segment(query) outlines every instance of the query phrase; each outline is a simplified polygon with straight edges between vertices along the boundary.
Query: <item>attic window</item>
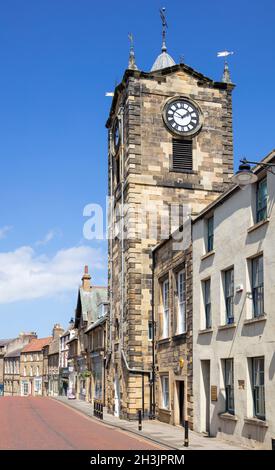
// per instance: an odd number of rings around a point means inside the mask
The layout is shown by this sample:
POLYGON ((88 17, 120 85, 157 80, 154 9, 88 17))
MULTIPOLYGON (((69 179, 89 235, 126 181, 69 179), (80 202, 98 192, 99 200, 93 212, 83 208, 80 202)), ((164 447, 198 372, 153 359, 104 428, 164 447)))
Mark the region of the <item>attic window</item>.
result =
POLYGON ((173 144, 172 166, 172 170, 174 171, 191 172, 193 168, 192 147, 192 140, 173 139, 172 146, 173 144))

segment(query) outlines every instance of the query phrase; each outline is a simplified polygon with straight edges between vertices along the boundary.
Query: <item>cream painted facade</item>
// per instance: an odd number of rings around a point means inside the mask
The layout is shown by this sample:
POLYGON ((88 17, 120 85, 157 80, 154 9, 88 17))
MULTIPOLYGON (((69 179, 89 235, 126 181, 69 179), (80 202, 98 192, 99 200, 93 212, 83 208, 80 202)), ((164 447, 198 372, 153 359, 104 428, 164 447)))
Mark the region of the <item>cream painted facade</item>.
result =
MULTIPOLYGON (((256 216, 258 182, 251 185, 244 191, 234 188, 227 192, 200 214, 193 223, 193 359, 194 423, 194 429, 199 432, 208 432, 212 436, 218 436, 226 440, 256 448, 271 449, 271 438, 275 439, 275 252, 274 248, 275 238, 275 176, 267 171, 267 219, 257 223, 256 216), (226 318, 226 299, 225 272, 229 269, 234 269, 233 296, 233 316, 226 318), (256 310, 260 311, 259 303, 254 307, 253 295, 260 303, 261 295, 253 288, 261 278, 260 271, 252 268, 258 265, 255 257, 263 256, 263 314, 255 316, 256 310), (214 216, 214 249, 207 253, 207 218, 214 216), (205 303, 209 304, 206 285, 206 280, 210 280, 211 323, 206 329, 205 316, 205 303), (231 368, 229 359, 233 359, 233 380, 225 373, 231 368), (235 402, 225 400, 227 396, 232 398, 232 388, 235 402)), ((266 176, 258 167, 254 170, 258 175, 258 180, 266 176)), ((263 160, 274 162, 275 151, 263 160)))

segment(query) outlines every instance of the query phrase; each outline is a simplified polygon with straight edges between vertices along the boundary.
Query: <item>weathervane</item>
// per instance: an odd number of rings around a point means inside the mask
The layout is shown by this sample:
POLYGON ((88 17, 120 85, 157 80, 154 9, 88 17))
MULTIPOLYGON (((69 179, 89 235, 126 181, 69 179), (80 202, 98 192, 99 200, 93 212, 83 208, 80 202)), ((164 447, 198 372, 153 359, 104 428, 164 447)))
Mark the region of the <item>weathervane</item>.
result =
POLYGON ((166 30, 168 27, 168 25, 166 19, 165 12, 166 10, 164 6, 160 11, 160 14, 162 22, 162 52, 166 52, 167 51, 166 42, 166 30))
POLYGON ((225 50, 217 53, 217 57, 223 57, 225 58, 224 63, 224 70, 223 74, 222 81, 226 83, 232 83, 229 70, 228 61, 225 59, 229 56, 234 54, 234 52, 225 50))
POLYGON ((131 33, 129 33, 128 36, 128 38, 130 42, 130 51, 129 58, 128 69, 135 70, 137 70, 138 69, 136 64, 135 61, 134 44, 133 34, 131 33))

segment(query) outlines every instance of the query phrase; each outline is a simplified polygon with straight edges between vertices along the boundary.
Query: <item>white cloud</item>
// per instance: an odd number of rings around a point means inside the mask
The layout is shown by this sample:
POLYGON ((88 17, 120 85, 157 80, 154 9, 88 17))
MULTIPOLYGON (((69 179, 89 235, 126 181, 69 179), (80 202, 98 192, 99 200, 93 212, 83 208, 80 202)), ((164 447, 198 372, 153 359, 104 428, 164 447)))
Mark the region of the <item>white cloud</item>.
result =
POLYGON ((75 291, 79 285, 84 265, 89 265, 89 269, 93 280, 93 273, 96 271, 104 271, 106 262, 105 256, 101 248, 96 249, 88 246, 79 246, 58 251, 54 256, 50 257, 43 255, 37 255, 31 246, 22 246, 14 251, 4 253, 0 253, 0 303, 7 303, 24 300, 55 296, 71 291, 75 291))
POLYGON ((34 244, 37 246, 42 246, 46 245, 57 236, 59 236, 61 235, 61 231, 56 229, 51 229, 53 230, 48 231, 46 235, 45 235, 43 239, 39 240, 34 244))
POLYGON ((5 238, 7 236, 8 232, 10 232, 11 231, 13 227, 11 226, 7 226, 7 225, 5 226, 0 228, 0 240, 5 238))

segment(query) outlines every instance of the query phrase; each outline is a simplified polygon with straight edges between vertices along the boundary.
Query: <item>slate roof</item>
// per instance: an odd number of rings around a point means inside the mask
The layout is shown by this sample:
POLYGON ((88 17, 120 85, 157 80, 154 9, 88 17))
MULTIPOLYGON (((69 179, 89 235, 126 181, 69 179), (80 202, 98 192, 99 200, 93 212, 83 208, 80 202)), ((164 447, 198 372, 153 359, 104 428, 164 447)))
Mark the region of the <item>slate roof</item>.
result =
POLYGON ((15 339, 13 338, 11 339, 0 339, 0 347, 6 346, 8 344, 15 339))
POLYGON ((81 315, 84 322, 91 323, 97 321, 97 308, 99 304, 107 301, 107 288, 99 286, 92 286, 89 292, 80 287, 79 290, 78 299, 76 313, 75 322, 75 326, 78 327, 80 321, 81 315))
POLYGON ((47 338, 34 339, 23 348, 22 353, 29 352, 34 352, 41 351, 43 347, 49 345, 52 340, 52 337, 45 337, 47 338))
POLYGON ((20 357, 21 352, 23 348, 23 346, 21 347, 16 349, 5 354, 4 358, 13 358, 20 357))
POLYGON ((101 317, 93 323, 86 329, 85 333, 87 333, 96 328, 96 327, 105 323, 107 319, 108 315, 107 313, 106 315, 105 315, 101 317))

